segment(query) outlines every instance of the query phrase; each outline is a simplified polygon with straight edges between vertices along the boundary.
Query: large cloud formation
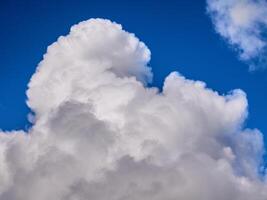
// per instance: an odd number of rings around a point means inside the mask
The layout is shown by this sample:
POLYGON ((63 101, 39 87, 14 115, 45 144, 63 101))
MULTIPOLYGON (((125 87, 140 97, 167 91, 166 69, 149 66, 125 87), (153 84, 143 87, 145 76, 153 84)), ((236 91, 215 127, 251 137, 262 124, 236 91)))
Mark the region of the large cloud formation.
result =
POLYGON ((251 70, 266 66, 266 57, 267 53, 266 49, 267 43, 266 34, 265 34, 267 26, 267 4, 266 0, 207 0, 207 10, 210 15, 215 26, 216 31, 232 45, 239 53, 240 59, 245 61, 249 63, 251 70))
POLYGON ((150 50, 133 35, 123 30, 121 26, 108 20, 98 19, 90 19, 72 27, 69 35, 59 37, 58 41, 49 46, 47 52, 38 67, 29 84, 27 103, 34 113, 34 124, 28 132, 20 131, 0 132, 0 200, 45 200, 49 199, 62 200, 152 200, 172 200, 176 199, 189 200, 267 200, 267 184, 264 176, 260 175, 264 150, 262 135, 258 130, 244 129, 244 121, 247 116, 247 102, 245 94, 240 90, 235 90, 223 96, 207 88, 203 82, 188 80, 176 72, 171 73, 165 80, 162 92, 153 87, 146 87, 146 83, 152 79, 151 69, 147 65, 150 59, 150 50))

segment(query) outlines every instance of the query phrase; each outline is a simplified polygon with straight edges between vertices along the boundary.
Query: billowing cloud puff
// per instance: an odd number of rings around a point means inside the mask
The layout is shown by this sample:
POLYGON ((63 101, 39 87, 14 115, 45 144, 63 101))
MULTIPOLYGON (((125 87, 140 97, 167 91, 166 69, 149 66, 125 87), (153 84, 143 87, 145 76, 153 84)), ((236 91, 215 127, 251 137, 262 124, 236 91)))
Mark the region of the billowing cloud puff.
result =
POLYGON ((147 66, 150 59, 150 50, 133 35, 123 30, 121 26, 108 20, 90 19, 72 27, 69 35, 62 37, 49 47, 38 67, 29 84, 27 103, 34 113, 34 124, 28 132, 20 131, 0 132, 0 200, 45 200, 49 199, 64 200, 120 200, 124 199, 135 200, 170 200, 174 199, 199 200, 267 200, 267 188, 265 177, 259 175, 264 149, 262 135, 258 130, 244 129, 243 125, 247 115, 247 102, 245 94, 240 90, 235 90, 223 96, 207 88, 203 82, 188 80, 176 72, 171 73, 165 80, 162 92, 153 87, 146 87, 146 83, 152 79, 151 69, 147 66))
POLYGON ((253 70, 259 67, 263 67, 263 64, 266 65, 266 48, 267 42, 265 33, 267 26, 267 2, 264 0, 207 0, 207 10, 210 15, 215 26, 216 31, 232 45, 239 53, 241 60, 247 61, 250 65, 250 69, 253 70))

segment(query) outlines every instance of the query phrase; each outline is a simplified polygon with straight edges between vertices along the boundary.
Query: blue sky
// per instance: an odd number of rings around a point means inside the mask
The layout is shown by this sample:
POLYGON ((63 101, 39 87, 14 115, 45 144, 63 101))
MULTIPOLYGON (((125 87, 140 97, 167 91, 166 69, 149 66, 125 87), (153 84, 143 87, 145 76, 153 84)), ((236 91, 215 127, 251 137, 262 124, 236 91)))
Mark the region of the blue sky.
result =
POLYGON ((0 35, 0 199, 10 200, 85 199, 97 200, 102 199, 161 199, 250 200, 267 200, 267 156, 262 136, 267 143, 266 105, 267 93, 267 40, 265 32, 267 25, 267 0, 261 0, 115 0, 111 1, 87 0, 0 0, 0 20, 2 29, 0 35), (138 80, 147 80, 151 75, 147 63, 151 67, 154 75, 152 84, 143 84, 138 80), (244 123, 248 109, 249 115, 244 123), (28 104, 32 111, 26 105, 28 95, 28 104), (35 115, 28 115, 34 111, 35 115))
POLYGON ((249 103, 249 116, 247 122, 247 127, 260 129, 263 133, 267 133, 267 123, 265 122, 267 109, 266 103, 267 95, 267 70, 260 70, 249 73, 247 65, 239 60, 237 55, 215 31, 209 17, 206 13, 206 2, 203 0, 149 1, 99 1, 80 1, 45 0, 35 1, 31 0, 17 1, 9 1, 5 0, 0 2, 0 17, 2 29, 0 33, 0 72, 1 76, 0 81, 0 127, 4 130, 28 128, 27 115, 29 111, 25 103, 26 99, 25 92, 30 78, 46 50, 47 46, 56 40, 58 36, 68 33, 71 25, 87 19, 96 17, 107 18, 122 24, 125 30, 135 33, 150 49, 152 53, 152 59, 150 64, 153 69, 154 77, 153 85, 161 86, 164 78, 172 71, 178 71, 190 79, 205 81, 209 87, 223 94, 235 88, 240 88, 246 92, 249 103))

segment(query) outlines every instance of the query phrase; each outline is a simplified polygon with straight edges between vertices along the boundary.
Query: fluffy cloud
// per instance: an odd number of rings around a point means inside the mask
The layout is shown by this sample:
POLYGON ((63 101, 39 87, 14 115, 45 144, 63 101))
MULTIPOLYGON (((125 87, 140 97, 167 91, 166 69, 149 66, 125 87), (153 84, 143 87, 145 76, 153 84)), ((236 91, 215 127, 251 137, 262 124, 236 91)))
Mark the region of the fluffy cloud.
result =
POLYGON ((122 199, 137 200, 170 200, 174 199, 199 200, 252 200, 267 200, 267 186, 264 178, 259 175, 264 149, 262 135, 258 130, 244 129, 243 125, 247 115, 247 102, 245 94, 240 90, 235 90, 223 96, 207 88, 204 82, 188 80, 176 72, 171 73, 165 80, 162 92, 153 87, 146 87, 146 83, 152 79, 151 69, 147 66, 150 59, 150 50, 133 35, 123 30, 121 26, 108 20, 92 19, 73 26, 67 36, 61 37, 49 47, 38 67, 29 84, 27 103, 35 114, 33 127, 27 132, 20 131, 0 132, 0 200, 45 200, 49 199, 64 200, 117 200, 122 199))
POLYGON ((216 31, 232 45, 239 53, 241 60, 247 61, 250 65, 250 69, 253 70, 266 64, 266 46, 267 44, 265 32, 267 27, 267 2, 264 0, 207 0, 207 10, 211 17, 215 27, 216 31))

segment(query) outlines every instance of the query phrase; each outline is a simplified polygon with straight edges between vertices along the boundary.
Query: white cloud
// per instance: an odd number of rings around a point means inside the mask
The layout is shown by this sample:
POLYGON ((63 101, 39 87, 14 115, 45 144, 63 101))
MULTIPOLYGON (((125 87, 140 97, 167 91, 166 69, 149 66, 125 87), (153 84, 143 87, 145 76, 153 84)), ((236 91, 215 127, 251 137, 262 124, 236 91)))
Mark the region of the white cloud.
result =
POLYGON ((247 61, 250 65, 250 69, 253 70, 260 67, 265 67, 262 65, 266 65, 266 48, 267 42, 265 34, 267 26, 267 2, 264 0, 207 0, 207 10, 211 17, 216 30, 219 34, 229 42, 239 53, 241 60, 247 61))
POLYGON ((262 135, 258 130, 244 129, 243 124, 247 114, 247 102, 245 94, 240 90, 234 90, 224 97, 207 88, 203 82, 188 80, 174 71, 166 78, 162 93, 156 88, 149 88, 144 85, 152 76, 150 69, 147 65, 150 59, 150 50, 132 34, 123 31, 120 25, 101 19, 92 19, 73 26, 69 35, 59 38, 57 42, 51 45, 30 82, 28 92, 28 105, 36 114, 33 127, 26 133, 19 131, 0 133, 0 200, 45 200, 49 199, 64 200, 113 200, 124 199, 135 200, 139 199, 148 200, 154 199, 219 200, 267 200, 267 186, 263 177, 259 177, 258 170, 261 164, 264 151, 262 135))

